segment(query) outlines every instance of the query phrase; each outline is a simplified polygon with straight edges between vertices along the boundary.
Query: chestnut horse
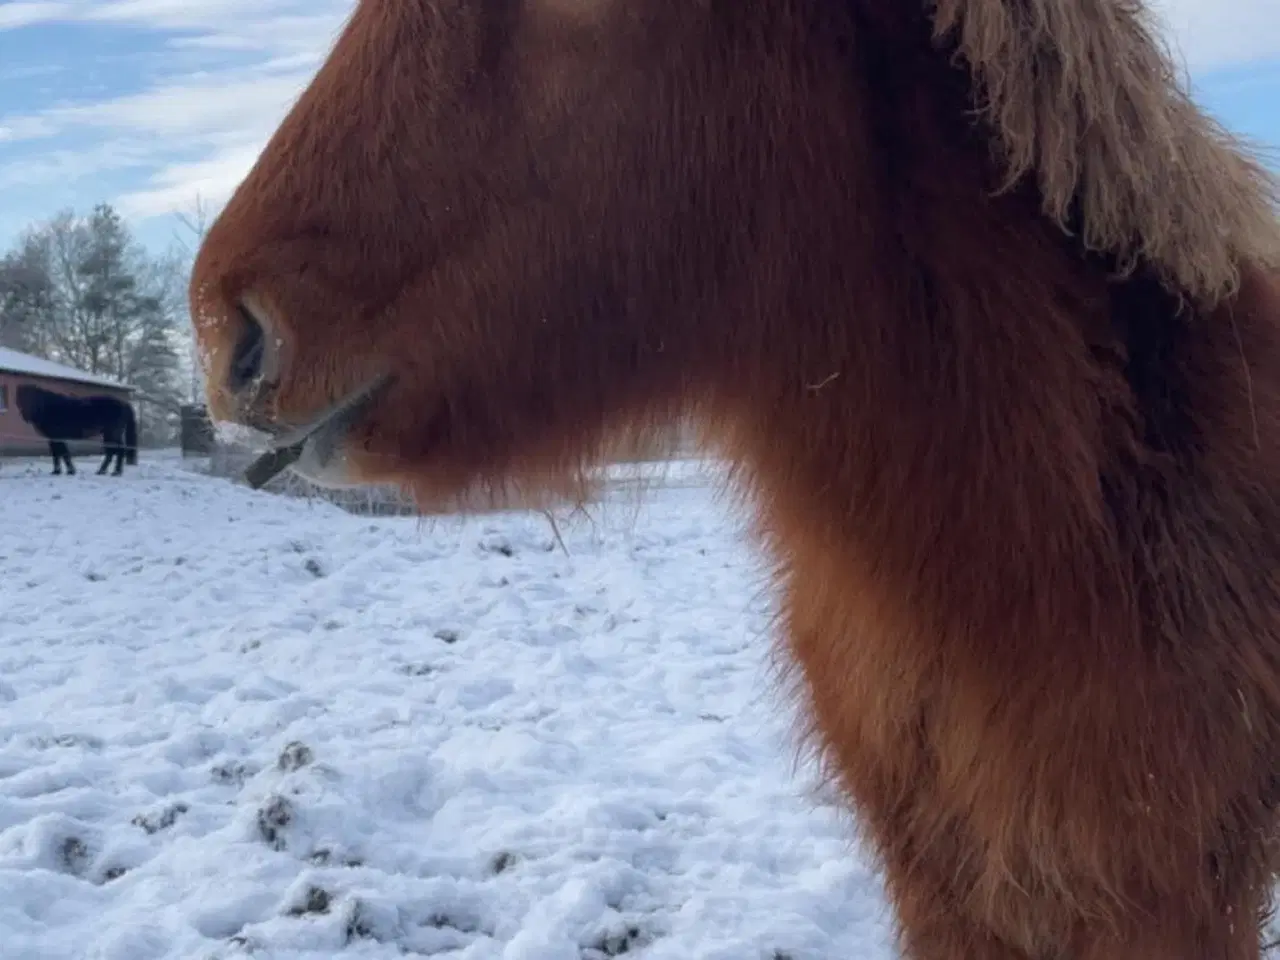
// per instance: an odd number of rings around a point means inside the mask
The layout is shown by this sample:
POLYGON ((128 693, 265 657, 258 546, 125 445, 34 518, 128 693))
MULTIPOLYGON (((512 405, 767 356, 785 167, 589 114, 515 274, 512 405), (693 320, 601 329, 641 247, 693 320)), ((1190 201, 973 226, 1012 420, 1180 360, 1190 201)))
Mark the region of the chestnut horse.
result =
POLYGON ((882 863, 905 954, 919 960, 1253 960, 1276 873, 1280 762, 1280 250, 1274 184, 1255 158, 1190 103, 1138 0, 361 0, 336 45, 207 235, 191 283, 213 414, 275 432, 294 431, 341 402, 345 413, 308 439, 295 469, 325 484, 401 483, 430 508, 478 488, 573 495, 599 451, 688 417, 733 468, 776 566, 784 633, 809 729, 882 863))

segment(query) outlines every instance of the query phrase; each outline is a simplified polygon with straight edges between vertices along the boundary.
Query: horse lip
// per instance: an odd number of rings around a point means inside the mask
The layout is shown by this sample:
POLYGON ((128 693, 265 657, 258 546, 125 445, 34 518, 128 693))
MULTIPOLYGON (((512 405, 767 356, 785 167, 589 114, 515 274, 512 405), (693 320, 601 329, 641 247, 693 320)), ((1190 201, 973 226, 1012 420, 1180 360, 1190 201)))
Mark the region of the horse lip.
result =
POLYGON ((270 450, 277 451, 299 446, 328 428, 340 425, 341 421, 351 419, 367 407, 377 395, 389 385, 393 378, 385 373, 346 395, 310 421, 302 425, 287 429, 275 435, 269 442, 270 450))

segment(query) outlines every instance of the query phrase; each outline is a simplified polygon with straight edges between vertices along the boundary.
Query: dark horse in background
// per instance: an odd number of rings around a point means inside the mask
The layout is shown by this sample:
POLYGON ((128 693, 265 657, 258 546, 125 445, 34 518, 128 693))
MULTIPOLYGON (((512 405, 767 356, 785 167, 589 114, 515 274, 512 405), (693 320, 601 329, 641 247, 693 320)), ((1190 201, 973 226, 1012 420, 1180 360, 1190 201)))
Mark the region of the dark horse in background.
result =
POLYGON ((104 459, 97 472, 100 476, 106 473, 113 457, 116 461, 113 475, 121 475, 124 463, 137 465, 137 420, 132 405, 111 395, 71 396, 25 383, 16 389, 16 401, 21 416, 48 440, 56 476, 62 473, 61 464, 65 461, 68 474, 74 474, 75 470, 67 441, 87 439, 101 434, 104 446, 104 459))

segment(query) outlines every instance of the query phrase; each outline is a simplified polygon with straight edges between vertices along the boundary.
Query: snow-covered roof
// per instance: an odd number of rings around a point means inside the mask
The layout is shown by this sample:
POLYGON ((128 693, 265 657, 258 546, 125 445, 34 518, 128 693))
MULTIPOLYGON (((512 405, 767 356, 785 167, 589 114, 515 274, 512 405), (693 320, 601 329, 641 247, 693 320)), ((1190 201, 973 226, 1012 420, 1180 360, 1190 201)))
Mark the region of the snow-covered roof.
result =
POLYGON ((132 387, 105 376, 87 373, 79 369, 7 348, 0 347, 0 371, 88 384, 104 386, 119 390, 132 390, 132 387))

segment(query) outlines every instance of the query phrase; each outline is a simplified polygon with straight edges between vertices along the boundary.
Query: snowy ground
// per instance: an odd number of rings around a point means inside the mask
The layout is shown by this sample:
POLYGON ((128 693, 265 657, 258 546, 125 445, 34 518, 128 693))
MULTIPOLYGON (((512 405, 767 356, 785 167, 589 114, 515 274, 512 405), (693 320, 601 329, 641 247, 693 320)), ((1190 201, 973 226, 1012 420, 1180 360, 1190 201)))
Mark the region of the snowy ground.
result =
POLYGON ((0 465, 0 948, 4 960, 428 957, 517 960, 588 960, 624 954, 654 960, 838 960, 891 956, 879 878, 854 854, 846 820, 813 797, 808 770, 795 768, 789 716, 769 684, 767 582, 757 556, 707 490, 685 483, 649 493, 647 508, 596 511, 596 525, 561 524, 567 557, 542 517, 514 513, 462 521, 364 520, 327 505, 262 494, 186 471, 172 458, 149 457, 119 480, 90 473, 51 479, 47 461, 0 465))

